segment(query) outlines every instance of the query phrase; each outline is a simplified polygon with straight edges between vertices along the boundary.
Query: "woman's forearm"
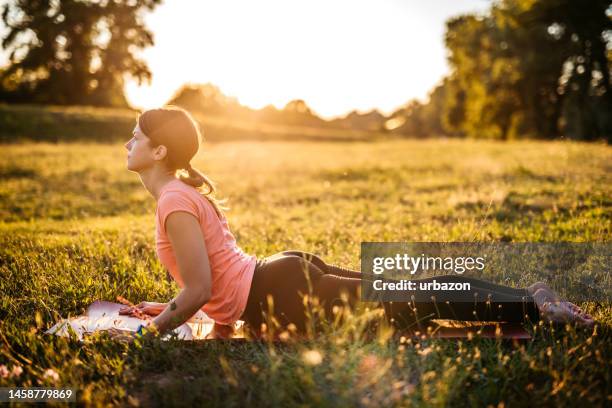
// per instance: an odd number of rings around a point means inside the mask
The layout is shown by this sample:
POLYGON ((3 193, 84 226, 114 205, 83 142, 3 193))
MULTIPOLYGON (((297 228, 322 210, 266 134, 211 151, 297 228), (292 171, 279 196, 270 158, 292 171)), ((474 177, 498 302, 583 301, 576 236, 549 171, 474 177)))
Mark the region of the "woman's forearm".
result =
POLYGON ((200 309, 208 300, 202 294, 205 292, 199 288, 190 288, 188 287, 181 290, 177 297, 168 303, 168 305, 163 312, 153 319, 152 322, 160 333, 160 335, 179 326, 184 323, 200 309))

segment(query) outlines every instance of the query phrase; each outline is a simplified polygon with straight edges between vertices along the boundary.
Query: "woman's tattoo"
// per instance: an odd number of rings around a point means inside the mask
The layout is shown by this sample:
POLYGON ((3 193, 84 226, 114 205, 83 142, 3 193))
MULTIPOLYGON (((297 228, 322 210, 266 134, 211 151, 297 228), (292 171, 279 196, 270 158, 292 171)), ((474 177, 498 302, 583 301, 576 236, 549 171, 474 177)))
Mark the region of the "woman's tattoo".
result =
POLYGON ((176 303, 173 301, 170 306, 170 308, 172 311, 176 309, 177 307, 176 303))

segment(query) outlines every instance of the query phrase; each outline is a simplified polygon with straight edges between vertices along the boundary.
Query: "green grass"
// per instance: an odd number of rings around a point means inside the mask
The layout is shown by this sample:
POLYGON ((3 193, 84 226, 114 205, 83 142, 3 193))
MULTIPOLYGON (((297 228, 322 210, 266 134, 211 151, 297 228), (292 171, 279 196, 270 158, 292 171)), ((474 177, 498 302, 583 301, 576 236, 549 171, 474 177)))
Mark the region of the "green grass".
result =
MULTIPOLYGON (((133 300, 167 301, 179 290, 167 281, 154 249, 154 200, 143 188, 136 174, 125 171, 125 151, 121 144, 22 144, 3 145, 0 169, 0 365, 23 367, 22 375, 0 378, 0 386, 73 385, 81 402, 90 405, 190 405, 232 406, 257 405, 388 406, 485 406, 489 405, 602 406, 611 403, 611 310, 609 303, 581 303, 599 321, 595 331, 529 326, 533 341, 516 345, 497 340, 477 339, 470 341, 406 340, 382 328, 372 339, 363 334, 365 310, 340 327, 325 326, 308 341, 275 345, 268 343, 230 344, 151 341, 142 347, 120 345, 100 336, 83 344, 41 333, 61 317, 80 314, 95 299, 115 300, 117 294, 133 300), (57 381, 43 375, 49 368, 60 374, 57 381)), ((612 205, 612 147, 572 143, 441 141, 336 142, 240 141, 204 145, 194 164, 218 183, 220 196, 229 198, 228 219, 240 246, 248 253, 264 256, 292 248, 318 253, 329 262, 358 269, 360 241, 610 241, 612 205)))

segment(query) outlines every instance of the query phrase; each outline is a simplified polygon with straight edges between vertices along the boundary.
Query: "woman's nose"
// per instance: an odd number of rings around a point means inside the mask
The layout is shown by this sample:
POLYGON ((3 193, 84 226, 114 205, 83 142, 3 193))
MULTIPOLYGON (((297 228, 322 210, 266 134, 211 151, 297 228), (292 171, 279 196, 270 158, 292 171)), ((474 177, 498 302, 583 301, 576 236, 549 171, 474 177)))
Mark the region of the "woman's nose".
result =
POLYGON ((133 139, 133 138, 131 139, 127 142, 124 144, 125 148, 129 151, 131 148, 132 143, 133 139))

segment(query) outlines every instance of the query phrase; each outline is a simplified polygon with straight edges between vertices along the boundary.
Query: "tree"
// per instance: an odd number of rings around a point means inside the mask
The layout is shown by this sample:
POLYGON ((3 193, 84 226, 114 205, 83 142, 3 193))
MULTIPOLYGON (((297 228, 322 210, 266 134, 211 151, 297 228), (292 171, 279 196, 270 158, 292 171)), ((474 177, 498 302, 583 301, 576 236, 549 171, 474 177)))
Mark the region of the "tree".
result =
POLYGON ((500 27, 506 28, 505 35, 515 55, 520 55, 521 89, 527 125, 542 137, 550 138, 564 134, 575 138, 591 140, 610 134, 611 128, 602 121, 609 111, 612 94, 610 90, 609 59, 606 52, 612 21, 608 13, 612 3, 608 0, 593 0, 586 2, 571 0, 547 0, 529 1, 507 0, 501 2, 494 8, 500 27))
POLYGON ((401 108, 392 113, 385 123, 385 128, 391 131, 391 132, 419 138, 443 136, 443 135, 460 136, 460 133, 447 130, 443 122, 444 112, 446 108, 447 94, 449 91, 449 78, 443 78, 442 82, 429 93, 427 102, 423 103, 417 100, 411 100, 401 108))
POLYGON ((453 70, 450 79, 444 120, 445 128, 477 137, 492 137, 504 139, 514 135, 552 138, 565 134, 574 138, 590 140, 612 136, 612 101, 609 54, 612 24, 609 12, 611 5, 610 0, 592 0, 585 2, 574 0, 501 0, 494 3, 489 13, 483 16, 467 15, 454 18, 447 22, 446 43, 450 55, 449 62, 453 70))
POLYGON ((140 83, 151 80, 152 75, 145 62, 134 56, 137 50, 153 45, 153 35, 144 25, 141 14, 144 10, 153 10, 162 0, 17 0, 3 5, 2 18, 9 31, 2 41, 2 47, 10 52, 8 68, 0 73, 0 99, 10 102, 27 102, 57 104, 80 104, 123 107, 128 105, 123 92, 124 75, 129 75, 140 83))
POLYGON ((453 69, 447 94, 447 106, 443 111, 446 117, 443 122, 447 130, 463 133, 471 137, 494 138, 505 140, 513 134, 520 117, 520 96, 517 87, 520 77, 518 57, 510 52, 507 42, 492 16, 482 16, 465 15, 448 20, 445 41, 449 51, 449 61, 453 69))
POLYGON ((218 116, 229 116, 244 115, 248 109, 239 104, 236 98, 227 96, 215 85, 211 83, 203 84, 186 84, 177 90, 174 95, 168 102, 168 104, 177 105, 193 111, 207 115, 218 116))

